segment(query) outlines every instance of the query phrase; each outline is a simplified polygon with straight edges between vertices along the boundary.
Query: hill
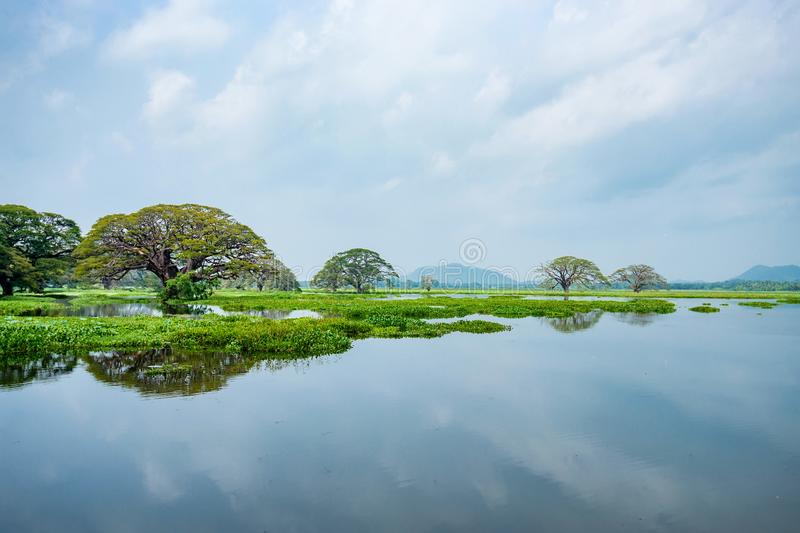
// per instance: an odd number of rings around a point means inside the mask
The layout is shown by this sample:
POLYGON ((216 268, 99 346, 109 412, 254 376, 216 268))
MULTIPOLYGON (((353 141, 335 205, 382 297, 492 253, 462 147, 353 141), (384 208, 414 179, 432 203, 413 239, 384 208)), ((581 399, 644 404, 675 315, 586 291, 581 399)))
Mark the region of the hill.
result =
POLYGON ((499 271, 455 263, 446 263, 448 264, 431 265, 420 267, 408 274, 407 280, 415 284, 419 283, 423 276, 432 276, 436 286, 454 288, 494 288, 515 287, 519 285, 517 281, 499 271))
POLYGON ((796 265, 770 266, 760 265, 756 265, 733 279, 735 280, 756 281, 775 281, 779 282, 788 281, 800 281, 800 266, 796 265))

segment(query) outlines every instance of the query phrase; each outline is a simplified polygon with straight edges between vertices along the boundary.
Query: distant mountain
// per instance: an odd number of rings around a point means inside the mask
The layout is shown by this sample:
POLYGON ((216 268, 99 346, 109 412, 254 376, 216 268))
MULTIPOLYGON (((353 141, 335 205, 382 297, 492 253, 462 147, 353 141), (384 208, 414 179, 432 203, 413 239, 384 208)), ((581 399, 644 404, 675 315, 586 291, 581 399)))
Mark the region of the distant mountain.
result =
POLYGON ((800 266, 796 265, 772 266, 756 265, 733 279, 735 280, 758 281, 774 281, 778 282, 793 281, 800 281, 800 266))
POLYGON ((415 284, 420 282, 423 276, 432 276, 435 286, 457 288, 490 288, 515 287, 519 285, 517 281, 499 271, 455 263, 439 264, 420 267, 408 274, 407 280, 415 284))

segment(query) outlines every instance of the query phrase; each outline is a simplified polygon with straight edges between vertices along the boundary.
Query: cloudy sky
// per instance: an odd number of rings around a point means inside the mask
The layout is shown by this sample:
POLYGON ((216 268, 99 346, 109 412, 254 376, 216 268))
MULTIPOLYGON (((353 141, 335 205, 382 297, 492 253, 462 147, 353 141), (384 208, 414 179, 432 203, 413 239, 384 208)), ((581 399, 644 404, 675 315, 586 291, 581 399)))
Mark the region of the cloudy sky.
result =
POLYGON ((479 242, 481 265, 526 270, 544 260, 566 254, 593 258, 604 271, 634 262, 649 262, 671 279, 728 279, 754 264, 800 264, 800 7, 794 1, 536 1, 336 0, 332 2, 171 0, 143 1, 0 2, 0 203, 19 203, 73 217, 86 231, 101 214, 133 211, 148 204, 193 202, 219 206, 262 234, 288 265, 309 271, 338 250, 358 246, 374 248, 401 269, 459 259, 464 242, 479 242))

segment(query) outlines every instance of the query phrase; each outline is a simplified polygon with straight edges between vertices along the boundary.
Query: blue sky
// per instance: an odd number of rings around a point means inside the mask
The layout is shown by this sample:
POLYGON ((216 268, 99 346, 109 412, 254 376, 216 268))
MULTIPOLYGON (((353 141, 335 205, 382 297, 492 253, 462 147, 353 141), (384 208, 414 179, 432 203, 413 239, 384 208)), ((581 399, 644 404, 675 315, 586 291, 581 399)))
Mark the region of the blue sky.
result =
POLYGON ((0 201, 63 213, 87 230, 98 217, 158 203, 196 202, 221 207, 256 230, 301 278, 335 252, 358 245, 375 249, 402 270, 459 258, 463 243, 479 242, 481 265, 513 269, 524 275, 533 265, 562 254, 592 258, 605 272, 633 262, 649 262, 670 279, 726 279, 755 264, 800 263, 800 13, 797 2, 741 1, 474 2, 452 1, 215 2, 210 0, 131 2, 67 0, 60 2, 1 2, 0 20, 0 201))

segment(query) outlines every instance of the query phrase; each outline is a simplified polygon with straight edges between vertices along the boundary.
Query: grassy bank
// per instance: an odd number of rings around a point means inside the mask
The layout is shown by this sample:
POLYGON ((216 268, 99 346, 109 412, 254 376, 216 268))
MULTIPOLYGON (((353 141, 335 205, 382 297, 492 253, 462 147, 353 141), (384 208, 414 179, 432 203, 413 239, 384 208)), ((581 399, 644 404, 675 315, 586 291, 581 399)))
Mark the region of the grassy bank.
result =
POLYGON ((485 321, 461 321, 445 324, 430 324, 420 320, 396 318, 392 320, 303 319, 280 321, 244 316, 231 317, 208 316, 197 319, 173 317, 85 318, 67 317, 63 318, 43 317, 29 318, 7 317, 0 320, 0 352, 6 362, 18 362, 30 355, 78 350, 174 348, 189 349, 212 349, 231 353, 256 354, 266 357, 292 358, 343 352, 349 348, 353 339, 372 337, 435 337, 456 331, 478 333, 502 331, 507 328, 499 324, 485 321))
MULTIPOLYGON (((7 362, 36 354, 74 350, 173 348, 222 350, 231 353, 257 354, 262 357, 289 358, 342 352, 348 349, 353 339, 365 338, 436 337, 452 332, 488 333, 506 330, 504 325, 484 320, 457 320, 447 323, 429 323, 426 319, 448 318, 459 319, 473 314, 508 318, 537 317, 566 318, 595 310, 628 313, 669 313, 675 310, 673 303, 654 299, 640 299, 629 301, 526 300, 518 297, 494 295, 487 298, 455 298, 436 296, 410 300, 394 300, 367 295, 220 291, 207 300, 193 303, 219 306, 228 311, 273 310, 286 311, 301 309, 316 311, 325 317, 320 319, 273 320, 252 316, 204 316, 200 318, 177 316, 154 317, 150 316, 99 318, 65 317, 28 317, 10 316, 0 319, 0 356, 7 362)), ((69 299, 59 296, 18 296, 0 301, 6 310, 29 310, 35 306, 95 305, 152 299, 152 293, 98 292, 68 293, 69 299)))
MULTIPOLYGON (((570 292, 570 296, 577 297, 612 297, 635 298, 655 298, 659 299, 680 298, 733 299, 789 299, 800 300, 800 293, 788 291, 742 291, 720 290, 648 290, 637 293, 629 290, 610 289, 606 290, 574 290, 570 292)), ((373 295, 402 293, 415 294, 445 295, 450 294, 474 294, 534 296, 563 296, 563 291, 532 289, 433 289, 429 292, 418 289, 394 289, 390 290, 377 290, 373 295)))

